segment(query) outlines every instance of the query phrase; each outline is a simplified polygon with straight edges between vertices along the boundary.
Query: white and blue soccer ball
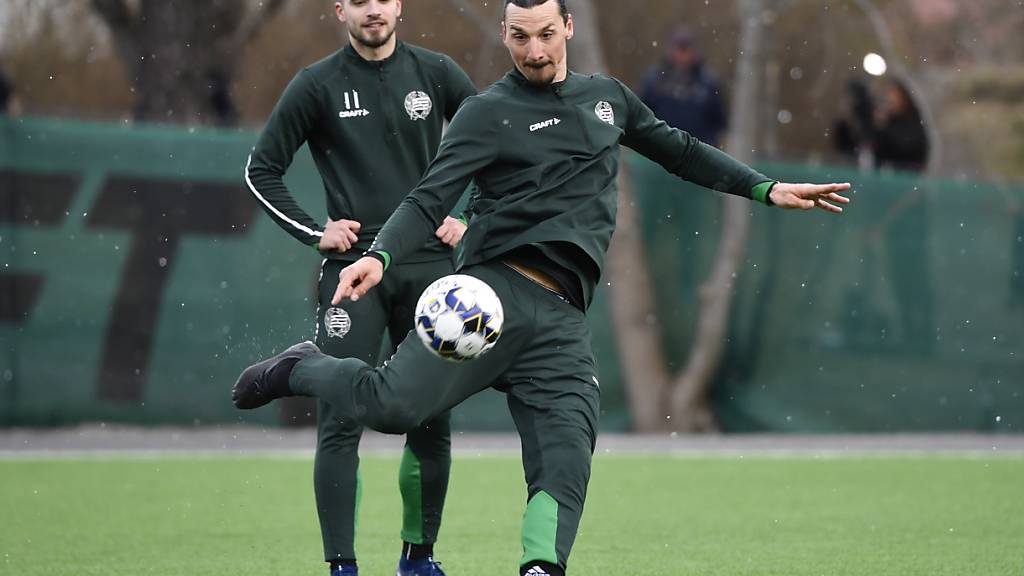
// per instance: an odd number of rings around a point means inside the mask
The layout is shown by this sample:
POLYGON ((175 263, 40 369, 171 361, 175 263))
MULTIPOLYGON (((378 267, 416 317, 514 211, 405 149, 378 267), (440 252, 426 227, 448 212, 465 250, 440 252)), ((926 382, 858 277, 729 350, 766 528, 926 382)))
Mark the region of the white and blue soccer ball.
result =
POLYGON ((476 358, 490 350, 498 340, 503 323, 503 310, 500 300, 492 288, 480 279, 468 275, 456 274, 440 278, 427 287, 418 300, 415 315, 415 329, 421 340, 427 348, 441 357, 453 361, 463 361, 476 358))

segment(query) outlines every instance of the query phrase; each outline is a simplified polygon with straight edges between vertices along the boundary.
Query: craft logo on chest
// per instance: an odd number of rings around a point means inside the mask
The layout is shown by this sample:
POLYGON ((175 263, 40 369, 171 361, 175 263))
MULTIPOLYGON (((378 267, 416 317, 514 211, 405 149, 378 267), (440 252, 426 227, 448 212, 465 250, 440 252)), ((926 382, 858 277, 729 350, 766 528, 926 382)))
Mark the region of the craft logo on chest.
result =
POLYGON ((359 95, 358 91, 353 90, 344 92, 344 100, 345 110, 340 110, 338 114, 341 119, 369 116, 370 112, 364 108, 361 107, 359 95))

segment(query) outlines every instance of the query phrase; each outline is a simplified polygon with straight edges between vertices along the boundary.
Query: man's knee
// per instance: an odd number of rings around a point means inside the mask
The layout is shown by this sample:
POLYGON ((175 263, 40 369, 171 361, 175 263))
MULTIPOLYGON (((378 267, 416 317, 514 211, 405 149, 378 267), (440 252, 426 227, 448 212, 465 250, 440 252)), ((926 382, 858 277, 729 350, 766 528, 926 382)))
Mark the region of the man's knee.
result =
POLYGON ((380 432, 391 434, 406 434, 418 428, 423 421, 422 417, 415 408, 403 402, 396 402, 381 408, 375 421, 369 423, 372 428, 380 432))
POLYGON ((326 418, 321 417, 318 433, 318 450, 322 452, 339 453, 354 451, 358 449, 362 433, 362 426, 357 424, 330 417, 326 418))
POLYGON ((417 455, 426 454, 450 454, 451 438, 451 433, 449 417, 450 412, 445 412, 441 416, 435 417, 422 423, 419 427, 408 433, 407 444, 417 455))

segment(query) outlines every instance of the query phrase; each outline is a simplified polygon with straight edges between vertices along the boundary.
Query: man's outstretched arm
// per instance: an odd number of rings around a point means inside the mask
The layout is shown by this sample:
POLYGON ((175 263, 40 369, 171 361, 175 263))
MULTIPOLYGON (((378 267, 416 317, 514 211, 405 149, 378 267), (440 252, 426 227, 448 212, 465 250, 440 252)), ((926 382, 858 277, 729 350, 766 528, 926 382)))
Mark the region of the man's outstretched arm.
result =
POLYGON ((849 199, 838 194, 850 188, 849 183, 833 184, 796 184, 776 182, 715 147, 702 142, 684 131, 673 128, 657 118, 628 87, 620 84, 629 106, 629 117, 622 143, 664 167, 667 171, 696 184, 722 192, 745 197, 767 204, 792 209, 811 209, 816 207, 832 212, 842 212, 840 205, 849 203, 849 199))

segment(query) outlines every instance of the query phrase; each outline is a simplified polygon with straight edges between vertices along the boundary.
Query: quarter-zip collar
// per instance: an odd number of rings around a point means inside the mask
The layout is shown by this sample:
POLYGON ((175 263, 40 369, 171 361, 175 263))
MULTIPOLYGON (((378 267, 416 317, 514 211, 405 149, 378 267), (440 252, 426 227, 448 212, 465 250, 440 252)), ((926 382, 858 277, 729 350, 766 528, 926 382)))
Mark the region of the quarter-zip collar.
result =
POLYGON ((506 76, 519 86, 527 89, 539 91, 549 91, 557 95, 559 95, 566 89, 575 83, 577 74, 567 69, 567 74, 564 80, 543 86, 539 86, 532 83, 524 76, 518 68, 514 67, 506 76))
POLYGON ((400 40, 396 40, 396 44, 395 49, 391 55, 384 59, 371 61, 363 58, 354 48, 350 43, 345 46, 343 53, 349 61, 357 65, 365 67, 369 69, 386 69, 395 63, 399 57, 406 49, 404 43, 400 40))

